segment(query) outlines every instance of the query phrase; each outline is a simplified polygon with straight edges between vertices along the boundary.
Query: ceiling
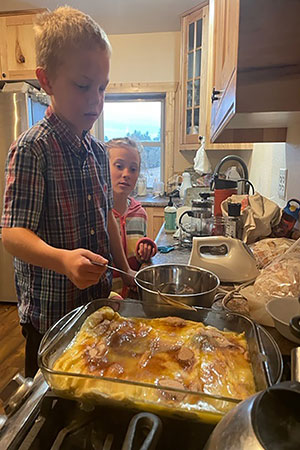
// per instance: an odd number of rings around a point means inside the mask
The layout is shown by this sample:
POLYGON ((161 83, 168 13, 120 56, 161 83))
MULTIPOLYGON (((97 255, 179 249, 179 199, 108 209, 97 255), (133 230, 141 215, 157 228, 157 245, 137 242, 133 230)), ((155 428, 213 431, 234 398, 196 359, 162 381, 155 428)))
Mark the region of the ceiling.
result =
POLYGON ((180 14, 190 9, 201 2, 201 0, 61 0, 0 0, 0 11, 7 11, 23 9, 42 8, 54 9, 58 6, 68 5, 81 10, 92 16, 104 29, 107 34, 120 34, 180 31, 180 14))

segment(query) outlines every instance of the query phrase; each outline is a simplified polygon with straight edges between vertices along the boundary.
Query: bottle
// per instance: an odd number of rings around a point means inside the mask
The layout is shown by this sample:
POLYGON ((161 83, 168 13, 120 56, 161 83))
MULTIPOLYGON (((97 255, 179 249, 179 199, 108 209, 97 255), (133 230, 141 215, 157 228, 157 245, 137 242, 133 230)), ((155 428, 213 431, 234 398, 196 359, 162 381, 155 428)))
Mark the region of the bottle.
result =
POLYGON ((165 232, 168 233, 174 233, 176 230, 176 219, 177 209, 173 204, 172 198, 170 197, 168 204, 164 209, 165 225, 165 232))
POLYGON ((145 176, 146 175, 140 174, 137 183, 137 195, 140 196, 146 196, 147 194, 147 180, 145 176))
POLYGON ((287 204, 283 210, 281 220, 279 224, 273 228, 273 234, 277 237, 290 237, 292 233, 294 226, 299 218, 300 208, 300 201, 296 199, 290 199, 287 204))
POLYGON ((179 192, 181 200, 182 199, 184 199, 184 196, 186 189, 192 187, 191 182, 191 177, 189 172, 184 172, 182 175, 182 184, 181 184, 179 192))

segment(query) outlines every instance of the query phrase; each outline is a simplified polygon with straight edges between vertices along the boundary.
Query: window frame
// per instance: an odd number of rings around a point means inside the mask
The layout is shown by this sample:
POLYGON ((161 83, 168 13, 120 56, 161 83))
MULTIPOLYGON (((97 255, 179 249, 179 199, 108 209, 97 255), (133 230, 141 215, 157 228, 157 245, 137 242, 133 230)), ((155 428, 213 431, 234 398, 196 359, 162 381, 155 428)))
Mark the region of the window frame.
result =
MULTIPOLYGON (((141 145, 145 148, 146 147, 160 147, 160 181, 164 182, 165 166, 165 105, 166 97, 165 93, 150 93, 152 92, 142 93, 137 92, 133 93, 107 93, 105 96, 105 103, 122 102, 160 102, 161 106, 160 129, 160 141, 140 141, 141 145)), ((105 134, 104 129, 104 111, 101 116, 102 120, 101 131, 101 139, 104 143, 104 138, 105 134)))
MULTIPOLYGON (((165 135, 164 136, 164 161, 162 162, 164 169, 164 177, 165 183, 174 173, 174 163, 176 139, 175 136, 175 119, 176 115, 175 106, 177 96, 178 82, 153 82, 149 83, 145 82, 141 82, 123 83, 118 82, 114 83, 110 83, 106 90, 106 94, 114 93, 119 94, 128 93, 126 94, 137 93, 141 94, 152 93, 165 93, 165 105, 164 118, 165 122, 164 131, 165 135)), ((96 121, 94 133, 100 139, 101 134, 103 137, 103 120, 100 115, 100 120, 96 121)))

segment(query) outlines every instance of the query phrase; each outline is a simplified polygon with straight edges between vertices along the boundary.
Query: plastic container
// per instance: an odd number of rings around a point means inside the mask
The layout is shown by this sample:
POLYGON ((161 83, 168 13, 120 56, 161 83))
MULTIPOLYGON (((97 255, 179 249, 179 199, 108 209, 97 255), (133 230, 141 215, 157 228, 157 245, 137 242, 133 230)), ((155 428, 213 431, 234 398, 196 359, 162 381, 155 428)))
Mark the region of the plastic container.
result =
POLYGON ((168 205, 164 208, 165 228, 165 232, 168 233, 174 233, 176 230, 176 221, 177 209, 174 205, 171 196, 168 203, 168 205))
POLYGON ((276 237, 290 237, 295 224, 299 218, 300 208, 300 204, 299 200, 295 199, 290 199, 287 204, 283 210, 282 217, 280 222, 277 226, 273 228, 273 232, 276 237), (296 203, 298 206, 297 208, 296 203))
POLYGON ((181 200, 182 199, 184 199, 184 197, 186 189, 192 187, 191 181, 191 177, 189 172, 184 172, 182 175, 182 184, 181 184, 179 192, 181 200))
POLYGON ((68 379, 77 383, 86 383, 93 389, 89 398, 78 398, 80 401, 85 400, 91 404, 114 404, 122 407, 137 408, 163 414, 210 423, 217 423, 227 411, 234 407, 241 400, 198 392, 167 388, 152 384, 126 380, 74 373, 70 371, 54 371, 52 368, 55 361, 72 342, 87 317, 101 307, 106 305, 112 308, 124 317, 166 317, 171 315, 213 326, 221 330, 229 330, 239 333, 244 332, 247 342, 257 391, 264 389, 280 380, 282 372, 282 358, 277 345, 268 333, 260 334, 259 328, 249 319, 236 313, 219 312, 206 308, 198 308, 194 311, 179 309, 163 304, 158 315, 156 306, 148 305, 146 314, 142 302, 130 300, 112 301, 105 299, 100 299, 78 308, 68 314, 50 328, 43 338, 39 349, 38 358, 39 366, 48 384, 58 395, 69 398, 77 398, 73 391, 60 391, 56 389, 56 382, 62 376, 64 381, 68 379), (175 396, 180 392, 184 394, 185 400, 179 402, 165 401, 162 391, 167 391, 175 396), (118 390, 119 397, 112 394, 118 390), (124 396, 124 392, 131 392, 132 396, 128 394, 124 396))

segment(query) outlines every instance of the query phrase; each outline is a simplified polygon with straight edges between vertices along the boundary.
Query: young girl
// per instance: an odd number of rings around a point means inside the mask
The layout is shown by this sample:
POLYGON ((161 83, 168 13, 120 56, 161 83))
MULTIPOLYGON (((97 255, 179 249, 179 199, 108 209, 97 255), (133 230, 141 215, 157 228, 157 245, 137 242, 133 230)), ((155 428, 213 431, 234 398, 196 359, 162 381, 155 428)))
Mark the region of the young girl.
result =
MULTIPOLYGON (((151 257, 155 255, 157 248, 153 240, 146 238, 147 215, 145 210, 140 203, 130 196, 136 184, 140 172, 141 158, 136 142, 128 138, 111 139, 106 145, 108 150, 112 183, 114 204, 113 212, 118 223, 120 231, 123 247, 130 266, 133 270, 139 270, 142 264, 150 261, 151 257)), ((113 281, 113 291, 119 293, 125 298, 128 294, 128 288, 124 286, 121 279, 115 271, 113 281)))

